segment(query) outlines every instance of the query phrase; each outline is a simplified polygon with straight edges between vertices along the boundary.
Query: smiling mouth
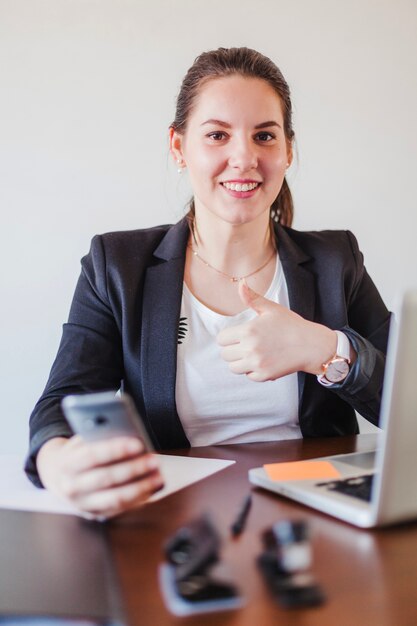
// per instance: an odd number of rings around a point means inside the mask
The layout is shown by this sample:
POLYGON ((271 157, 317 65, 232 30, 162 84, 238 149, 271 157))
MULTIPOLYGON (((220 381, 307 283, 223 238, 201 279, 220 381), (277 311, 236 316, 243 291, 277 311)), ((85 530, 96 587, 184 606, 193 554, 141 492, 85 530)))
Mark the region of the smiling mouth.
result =
POLYGON ((261 183, 257 182, 240 183, 234 182, 222 182, 221 184, 227 189, 233 191, 244 192, 251 191, 257 188, 261 183))

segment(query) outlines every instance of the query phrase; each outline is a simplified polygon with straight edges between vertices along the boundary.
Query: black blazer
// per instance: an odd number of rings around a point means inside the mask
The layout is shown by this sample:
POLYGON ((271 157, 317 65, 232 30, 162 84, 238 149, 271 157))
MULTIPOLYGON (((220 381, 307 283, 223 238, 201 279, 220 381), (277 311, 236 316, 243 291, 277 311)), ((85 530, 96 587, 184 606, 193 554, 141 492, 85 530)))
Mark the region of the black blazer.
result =
MULTIPOLYGON (((33 481, 39 485, 35 462, 37 451, 49 438, 73 434, 62 415, 60 404, 63 395, 121 388, 132 396, 144 419, 156 449, 171 449, 189 446, 188 441, 176 411, 175 392, 177 345, 186 245, 189 232, 187 220, 183 219, 178 224, 133 231, 109 233, 94 238, 88 255, 82 259, 82 269, 57 356, 46 387, 31 416, 30 423, 30 450, 25 469, 33 481)), ((329 389, 320 385, 314 376, 299 372, 299 418, 301 431, 305 437, 353 434, 359 432, 354 409, 377 425, 378 419, 389 324, 389 314, 366 270, 355 238, 351 233, 342 231, 301 232, 277 225, 276 230, 277 247, 287 283, 291 309, 305 318, 346 332, 358 352, 359 358, 344 383, 329 389)))

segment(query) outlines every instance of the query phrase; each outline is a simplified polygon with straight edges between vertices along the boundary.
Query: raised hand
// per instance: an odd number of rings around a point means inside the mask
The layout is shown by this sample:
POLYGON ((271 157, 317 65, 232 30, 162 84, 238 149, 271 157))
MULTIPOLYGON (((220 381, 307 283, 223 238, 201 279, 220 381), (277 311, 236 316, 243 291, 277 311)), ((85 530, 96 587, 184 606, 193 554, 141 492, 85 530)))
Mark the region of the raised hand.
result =
POLYGON ((253 381, 262 382, 275 379, 299 371, 319 375, 322 371, 322 365, 335 354, 337 343, 337 334, 323 325, 308 321, 287 308, 271 301, 256 293, 242 280, 239 284, 239 294, 242 301, 246 306, 256 311, 257 315, 253 320, 225 329, 218 334, 217 341, 222 348, 221 353, 222 358, 229 363, 231 371, 237 374, 244 374, 253 381))

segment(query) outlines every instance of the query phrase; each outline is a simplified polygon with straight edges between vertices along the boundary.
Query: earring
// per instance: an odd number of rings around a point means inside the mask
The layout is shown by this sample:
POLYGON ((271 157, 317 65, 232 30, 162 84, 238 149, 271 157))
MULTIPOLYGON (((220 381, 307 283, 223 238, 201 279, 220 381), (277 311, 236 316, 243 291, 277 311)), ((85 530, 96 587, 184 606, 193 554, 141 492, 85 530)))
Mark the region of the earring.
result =
POLYGON ((270 217, 273 222, 278 223, 279 223, 280 219, 280 210, 278 209, 271 209, 270 213, 270 217))
POLYGON ((178 168, 177 170, 178 174, 181 174, 185 165, 184 166, 184 161, 180 159, 178 159, 177 162, 178 168))

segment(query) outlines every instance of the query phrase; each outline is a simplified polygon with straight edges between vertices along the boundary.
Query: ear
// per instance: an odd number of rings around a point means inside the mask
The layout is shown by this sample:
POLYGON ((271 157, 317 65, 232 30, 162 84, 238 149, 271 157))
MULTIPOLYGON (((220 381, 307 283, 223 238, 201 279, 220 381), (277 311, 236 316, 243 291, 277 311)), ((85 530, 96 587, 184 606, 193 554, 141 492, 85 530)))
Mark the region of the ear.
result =
POLYGON ((171 154, 175 160, 176 164, 184 163, 184 159, 182 145, 183 147, 183 136, 171 127, 169 129, 169 146, 171 154))
POLYGON ((289 168, 292 163, 293 159, 293 146, 292 141, 288 140, 287 141, 287 168, 289 168))

